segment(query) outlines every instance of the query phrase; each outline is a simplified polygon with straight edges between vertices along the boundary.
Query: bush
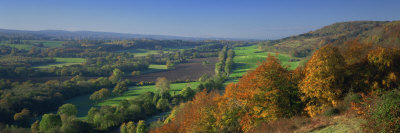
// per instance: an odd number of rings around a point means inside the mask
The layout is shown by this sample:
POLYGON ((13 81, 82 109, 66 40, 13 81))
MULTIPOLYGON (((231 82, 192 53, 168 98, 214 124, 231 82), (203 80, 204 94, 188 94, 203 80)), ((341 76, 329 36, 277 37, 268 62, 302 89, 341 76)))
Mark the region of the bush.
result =
POLYGON ((349 92, 344 98, 343 102, 339 105, 338 105, 337 109, 338 108, 340 112, 344 112, 348 110, 350 107, 352 102, 353 103, 357 103, 357 104, 361 102, 362 98, 361 95, 360 95, 356 93, 349 92))
POLYGON ((326 108, 324 112, 321 114, 324 116, 332 116, 336 115, 340 113, 339 109, 331 107, 327 107, 329 108, 326 108))
POLYGON ((371 106, 366 116, 367 122, 364 126, 366 132, 400 132, 400 92, 399 90, 395 90, 387 93, 381 96, 380 100, 376 102, 375 106, 371 106))

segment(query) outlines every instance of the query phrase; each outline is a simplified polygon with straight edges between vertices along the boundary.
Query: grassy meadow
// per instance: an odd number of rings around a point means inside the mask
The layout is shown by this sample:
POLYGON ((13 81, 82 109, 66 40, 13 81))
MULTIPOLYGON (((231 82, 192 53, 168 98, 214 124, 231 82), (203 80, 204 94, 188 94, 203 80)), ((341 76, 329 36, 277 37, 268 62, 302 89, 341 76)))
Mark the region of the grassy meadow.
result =
POLYGON ((32 48, 32 47, 36 45, 43 44, 44 47, 62 47, 63 41, 52 41, 36 40, 27 40, 31 43, 27 44, 9 44, 4 42, 0 42, 0 47, 1 45, 4 46, 9 46, 14 48, 28 50, 32 48))
MULTIPOLYGON (((106 106, 104 105, 117 106, 121 100, 130 99, 139 97, 140 95, 150 91, 151 92, 156 92, 156 88, 155 85, 150 85, 148 86, 133 86, 129 87, 128 91, 127 91, 120 96, 112 97, 103 101, 99 102, 96 102, 89 100, 90 94, 79 96, 66 101, 66 103, 70 103, 76 105, 78 109, 78 112, 77 117, 83 118, 84 120, 87 114, 87 113, 91 107, 97 106, 106 106)), ((191 82, 189 83, 171 83, 170 86, 170 90, 169 90, 172 95, 175 93, 178 94, 180 90, 181 90, 185 87, 188 86, 192 88, 197 88, 197 86, 201 83, 199 82, 191 82)))
MULTIPOLYGON (((244 74, 249 70, 252 70, 256 68, 261 62, 265 61, 265 60, 269 54, 276 57, 276 53, 266 52, 265 52, 258 50, 257 45, 251 45, 253 46, 240 47, 236 47, 234 48, 235 54, 234 60, 235 64, 234 70, 230 76, 236 78, 240 77, 244 74)), ((289 71, 294 69, 299 65, 300 61, 291 62, 290 60, 292 57, 286 54, 278 54, 278 58, 281 62, 283 66, 288 67, 289 71)))

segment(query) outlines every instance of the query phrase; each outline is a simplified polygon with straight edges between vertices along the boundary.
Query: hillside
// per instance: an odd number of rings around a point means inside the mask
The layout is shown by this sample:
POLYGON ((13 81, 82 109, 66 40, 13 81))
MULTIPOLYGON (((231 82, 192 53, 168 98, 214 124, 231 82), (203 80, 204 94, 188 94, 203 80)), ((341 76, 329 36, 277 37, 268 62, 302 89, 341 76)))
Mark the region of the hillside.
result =
POLYGON ((371 43, 374 45, 385 46, 389 45, 397 47, 400 43, 399 37, 399 33, 400 21, 394 21, 391 22, 387 21, 352 21, 350 22, 342 22, 329 25, 317 30, 302 34, 281 39, 277 40, 268 41, 259 43, 259 48, 266 51, 270 51, 290 54, 296 57, 305 57, 309 56, 317 49, 327 44, 333 44, 340 47, 347 44, 345 42, 357 39, 359 42, 366 43, 371 43))
POLYGON ((292 70, 285 69, 277 57, 270 56, 254 70, 248 72, 235 83, 231 83, 226 86, 223 94, 212 92, 203 91, 195 95, 193 100, 176 107, 161 127, 151 130, 155 133, 178 132, 294 132, 399 132, 400 104, 400 82, 399 78, 400 72, 400 57, 399 40, 400 24, 397 20, 393 22, 353 22, 339 23, 308 33, 275 41, 264 42, 260 45, 268 46, 266 50, 275 50, 280 51, 279 47, 294 50, 307 46, 315 48, 305 56, 312 56, 305 66, 292 70), (318 40, 323 43, 316 44, 318 40))

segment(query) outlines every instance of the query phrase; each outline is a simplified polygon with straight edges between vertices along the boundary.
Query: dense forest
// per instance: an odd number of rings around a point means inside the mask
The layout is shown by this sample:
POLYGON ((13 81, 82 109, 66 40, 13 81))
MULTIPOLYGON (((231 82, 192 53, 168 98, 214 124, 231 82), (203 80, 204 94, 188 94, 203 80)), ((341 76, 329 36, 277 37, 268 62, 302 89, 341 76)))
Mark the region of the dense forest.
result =
POLYGON ((139 38, 124 38, 131 36, 101 34, 93 33, 93 37, 82 36, 75 39, 76 34, 52 31, 58 34, 1 30, 0 39, 0 132, 63 132, 67 133, 84 132, 110 132, 133 133, 151 132, 158 133, 217 132, 310 132, 334 125, 330 122, 344 117, 348 120, 359 121, 359 132, 400 132, 400 125, 400 79, 400 21, 355 21, 337 23, 306 33, 277 40, 259 41, 207 40, 163 40, 139 38), (88 110, 82 109, 82 105, 72 104, 71 99, 84 97, 83 106, 88 110), (173 78, 172 72, 183 73, 188 76, 185 80, 173 78), (257 64, 257 60, 253 60, 251 54, 260 54, 263 59, 257 64), (300 63, 293 70, 289 64, 300 63), (255 53, 248 49, 255 47, 255 53))

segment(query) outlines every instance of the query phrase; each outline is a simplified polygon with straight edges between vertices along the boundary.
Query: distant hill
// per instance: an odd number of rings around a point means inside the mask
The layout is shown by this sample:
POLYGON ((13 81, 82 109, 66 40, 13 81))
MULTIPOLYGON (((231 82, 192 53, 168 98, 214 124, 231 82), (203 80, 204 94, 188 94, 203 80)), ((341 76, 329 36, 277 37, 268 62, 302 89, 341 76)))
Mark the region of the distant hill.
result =
POLYGON ((306 33, 277 40, 275 40, 259 43, 259 48, 267 51, 271 51, 284 53, 288 53, 294 56, 299 57, 306 57, 310 55, 317 49, 327 44, 332 44, 338 46, 345 45, 345 42, 357 39, 361 43, 370 43, 374 45, 396 45, 400 46, 400 21, 353 21, 349 22, 342 22, 329 25, 317 30, 306 33))
POLYGON ((146 39, 169 40, 190 40, 194 41, 199 40, 248 40, 246 39, 224 38, 207 38, 187 37, 177 36, 161 35, 157 35, 135 34, 122 33, 106 32, 83 31, 76 31, 54 30, 42 30, 38 31, 20 30, 0 29, 0 39, 8 39, 12 38, 15 39, 38 40, 79 40, 84 39, 95 40, 99 39, 110 40, 136 39, 146 39))

